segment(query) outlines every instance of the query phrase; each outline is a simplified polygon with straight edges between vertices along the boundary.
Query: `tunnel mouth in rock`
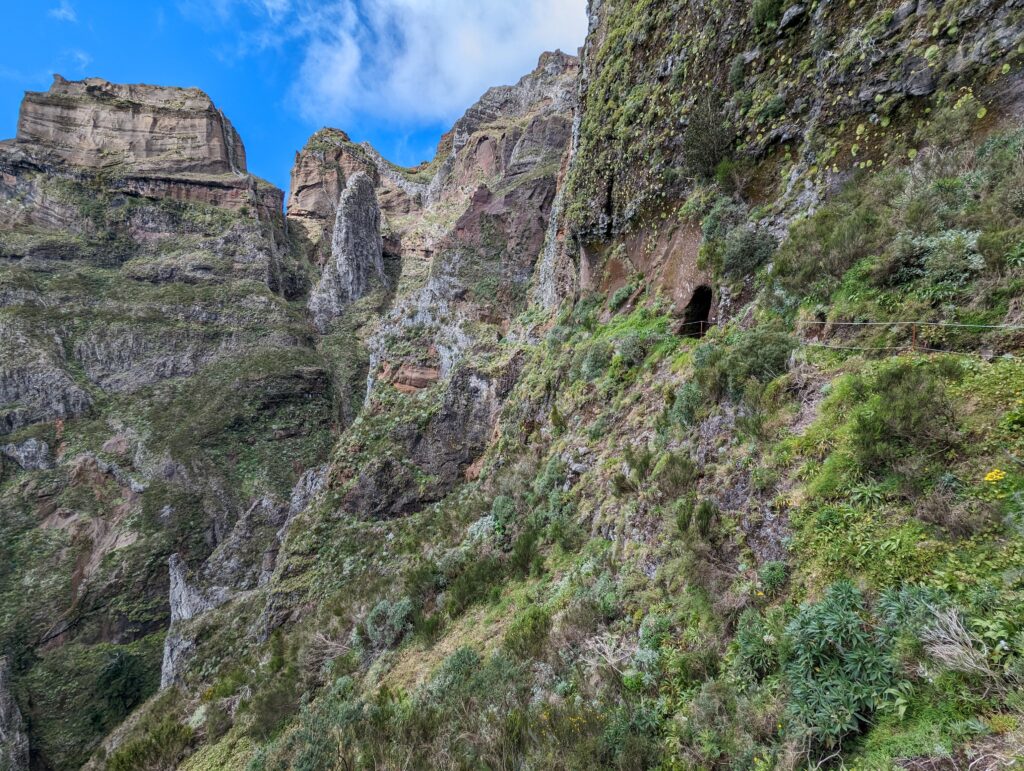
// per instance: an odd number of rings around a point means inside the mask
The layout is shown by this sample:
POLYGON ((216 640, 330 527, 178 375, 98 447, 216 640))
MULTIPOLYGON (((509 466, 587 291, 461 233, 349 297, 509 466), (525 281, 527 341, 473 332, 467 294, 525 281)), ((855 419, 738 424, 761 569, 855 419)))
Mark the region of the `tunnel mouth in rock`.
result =
POLYGON ((706 285, 700 285, 694 291, 689 302, 685 308, 681 325, 681 335, 688 337, 699 338, 705 335, 709 327, 709 321, 713 295, 712 289, 706 285))

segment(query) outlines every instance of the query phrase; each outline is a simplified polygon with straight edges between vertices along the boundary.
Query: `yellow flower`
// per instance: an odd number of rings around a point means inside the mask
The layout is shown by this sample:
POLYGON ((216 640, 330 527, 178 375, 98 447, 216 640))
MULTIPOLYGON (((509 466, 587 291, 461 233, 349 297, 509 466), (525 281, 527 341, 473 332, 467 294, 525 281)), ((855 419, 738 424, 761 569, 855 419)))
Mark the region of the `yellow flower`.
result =
POLYGON ((987 483, 994 484, 1006 478, 1006 472, 1000 469, 996 468, 986 474, 984 478, 987 483))

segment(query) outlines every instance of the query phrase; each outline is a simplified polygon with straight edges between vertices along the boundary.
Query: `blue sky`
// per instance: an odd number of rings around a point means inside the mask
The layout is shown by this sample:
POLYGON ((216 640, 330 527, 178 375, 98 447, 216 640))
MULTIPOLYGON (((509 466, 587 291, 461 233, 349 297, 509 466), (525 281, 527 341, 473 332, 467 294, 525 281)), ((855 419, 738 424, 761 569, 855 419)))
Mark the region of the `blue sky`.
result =
POLYGON ((235 124, 246 145, 250 170, 286 189, 295 152, 322 125, 343 128, 357 141, 369 140, 389 159, 408 166, 431 158, 438 138, 488 86, 514 82, 533 67, 541 51, 557 48, 574 52, 586 34, 585 0, 23 0, 10 2, 4 13, 8 30, 0 57, 0 138, 14 137, 22 92, 47 89, 55 72, 71 79, 95 76, 114 81, 202 87, 235 124))

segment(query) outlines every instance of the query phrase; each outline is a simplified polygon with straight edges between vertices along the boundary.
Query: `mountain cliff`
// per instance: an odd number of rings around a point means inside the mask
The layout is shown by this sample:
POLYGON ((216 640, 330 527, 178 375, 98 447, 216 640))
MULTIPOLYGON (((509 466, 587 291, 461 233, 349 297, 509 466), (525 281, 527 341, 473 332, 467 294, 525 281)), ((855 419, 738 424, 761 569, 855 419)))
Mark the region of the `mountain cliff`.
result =
POLYGON ((1024 754, 1024 535, 1024 366, 1024 130, 1021 126, 1024 8, 1013 2, 618 2, 590 0, 588 38, 578 57, 549 52, 517 84, 490 89, 444 134, 430 163, 401 169, 337 128, 319 130, 296 155, 288 197, 247 172, 241 137, 201 91, 56 79, 49 93, 25 95, 16 139, 0 143, 0 599, 0 766, 13 769, 556 768, 1006 768, 1024 754))

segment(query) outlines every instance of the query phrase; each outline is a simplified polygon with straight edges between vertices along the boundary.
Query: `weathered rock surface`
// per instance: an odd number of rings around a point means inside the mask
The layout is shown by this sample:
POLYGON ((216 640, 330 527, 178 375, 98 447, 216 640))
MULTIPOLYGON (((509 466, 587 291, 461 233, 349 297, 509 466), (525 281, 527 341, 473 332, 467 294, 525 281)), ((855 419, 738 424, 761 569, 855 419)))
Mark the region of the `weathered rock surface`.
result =
POLYGON ((117 167, 138 172, 152 172, 221 174, 246 172, 245 152, 240 138, 228 119, 216 108, 208 96, 198 89, 116 84, 97 78, 69 82, 57 74, 48 92, 28 92, 21 106, 16 140, 42 146, 55 157, 73 166, 94 169, 117 167))
POLYGON ((27 771, 29 767, 29 744, 22 715, 10 689, 10 673, 7 658, 0 658, 0 769, 7 771, 27 771))
POLYGON ((395 437, 401 441, 404 451, 402 458, 411 461, 418 474, 398 458, 389 456, 378 459, 360 471, 356 483, 343 501, 344 508, 356 515, 373 519, 389 518, 412 512, 429 502, 439 500, 465 478, 466 470, 485 450, 491 438, 501 405, 513 387, 521 370, 522 362, 515 358, 496 374, 484 372, 468 366, 458 367, 448 383, 440 410, 426 426, 403 426, 395 430, 395 437), (422 485, 416 477, 430 479, 429 484, 422 485))
POLYGON ((35 438, 30 438, 18 443, 14 443, 0 446, 0 453, 13 460, 24 470, 45 470, 54 467, 54 462, 47 443, 35 438))
POLYGON ((339 200, 331 245, 331 255, 319 282, 310 295, 309 308, 314 324, 319 331, 324 332, 332 319, 338 317, 345 307, 366 294, 374 281, 385 283, 380 211, 371 177, 363 172, 358 172, 349 177, 339 200))
POLYGON ((302 307, 310 283, 298 244, 285 232, 281 192, 246 173, 244 150, 229 122, 200 91, 58 80, 49 93, 27 95, 16 139, 0 143, 0 394, 0 455, 4 479, 0 494, 2 558, 18 571, 0 570, 0 637, 19 667, 12 670, 39 768, 78 768, 106 727, 82 719, 81 704, 94 697, 96 666, 67 677, 67 700, 41 708, 50 663, 71 655, 104 656, 100 644, 137 665, 142 699, 157 682, 177 682, 196 643, 192 628, 211 609, 268 581, 287 525, 289 492, 304 470, 324 462, 330 439, 332 385, 302 307), (34 734, 60 724, 65 743, 36 742, 34 734), (161 660, 152 637, 171 625, 161 660))

